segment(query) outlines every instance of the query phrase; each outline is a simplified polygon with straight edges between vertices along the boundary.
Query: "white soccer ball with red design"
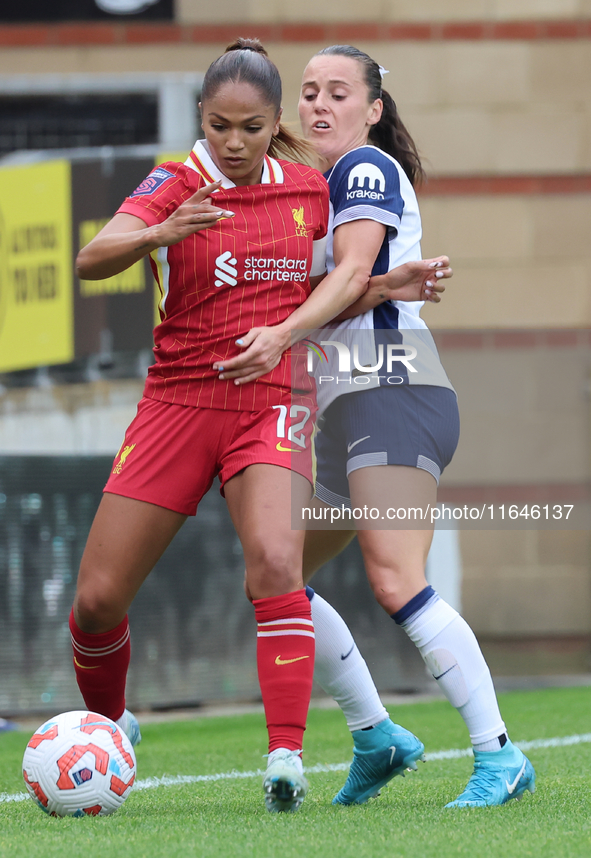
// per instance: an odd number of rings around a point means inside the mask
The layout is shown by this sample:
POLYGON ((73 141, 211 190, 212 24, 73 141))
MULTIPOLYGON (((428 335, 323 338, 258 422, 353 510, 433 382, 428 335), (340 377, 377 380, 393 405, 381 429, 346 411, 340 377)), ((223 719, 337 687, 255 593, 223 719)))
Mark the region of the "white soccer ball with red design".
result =
POLYGON ((110 719, 88 711, 71 711, 59 715, 42 724, 29 741, 23 759, 23 775, 29 794, 42 810, 52 816, 108 815, 118 809, 128 797, 136 777, 136 761, 133 747, 124 732, 110 719))

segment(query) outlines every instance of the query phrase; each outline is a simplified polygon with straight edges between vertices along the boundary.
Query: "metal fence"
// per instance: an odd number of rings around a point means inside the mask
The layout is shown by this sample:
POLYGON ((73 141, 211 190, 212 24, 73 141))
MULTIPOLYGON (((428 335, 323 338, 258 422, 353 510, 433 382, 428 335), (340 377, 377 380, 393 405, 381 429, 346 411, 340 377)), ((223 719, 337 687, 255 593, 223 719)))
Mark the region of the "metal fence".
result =
MULTIPOLYGON (((0 714, 5 716, 62 711, 82 704, 71 664, 68 619, 79 561, 111 462, 109 457, 12 456, 0 458, 0 714)), ((145 584, 131 609, 132 657, 128 686, 128 701, 131 708, 142 709, 197 705, 208 702, 259 700, 255 653, 256 629, 253 610, 243 594, 243 555, 219 491, 214 488, 203 501, 196 517, 188 520, 145 584)), ((423 688, 428 680, 416 649, 376 604, 366 581, 356 544, 323 569, 313 584, 346 617, 381 690, 408 690, 423 688)))

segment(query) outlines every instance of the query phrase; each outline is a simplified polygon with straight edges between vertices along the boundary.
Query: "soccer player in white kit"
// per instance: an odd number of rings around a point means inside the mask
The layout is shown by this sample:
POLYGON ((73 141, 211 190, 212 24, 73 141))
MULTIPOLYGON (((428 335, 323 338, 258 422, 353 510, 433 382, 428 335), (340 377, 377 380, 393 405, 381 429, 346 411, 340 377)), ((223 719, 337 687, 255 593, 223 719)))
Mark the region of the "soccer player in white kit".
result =
MULTIPOLYGON (((318 386, 318 401, 325 420, 316 442, 318 465, 316 492, 319 504, 360 508, 378 487, 392 499, 392 506, 417 506, 410 498, 435 505, 439 476, 455 451, 459 432, 457 401, 416 304, 380 300, 371 289, 338 317, 340 327, 330 326, 331 337, 371 337, 373 353, 391 343, 418 352, 418 368, 401 367, 396 384, 377 379, 362 388, 348 384, 318 386)), ((368 55, 350 46, 332 46, 313 57, 304 73, 299 113, 304 134, 325 161, 331 196, 328 271, 338 267, 353 226, 374 251, 372 275, 380 275, 407 260, 420 258, 421 221, 414 189, 423 174, 418 154, 389 94, 383 89, 381 69, 368 55)), ((425 580, 425 563, 432 537, 432 528, 411 530, 356 530, 369 580, 378 601, 414 642, 442 691, 465 720, 476 756, 474 771, 463 793, 446 807, 499 805, 535 789, 535 773, 527 757, 510 742, 498 705, 490 672, 472 630, 458 613, 441 599, 425 580)), ((363 803, 396 773, 390 766, 391 748, 402 744, 381 703, 361 656, 354 647, 348 665, 338 653, 348 653, 352 638, 340 616, 310 592, 317 638, 316 663, 321 683, 341 704, 354 737, 354 758, 347 783, 333 801, 339 804, 363 803)), ((317 569, 349 543, 355 531, 308 531, 304 557, 304 579, 308 581, 317 569)), ((338 364, 321 370, 329 378, 338 377, 338 364)), ((229 363, 231 370, 246 371, 239 359, 229 363)))
MULTIPOLYGON (((406 354, 416 353, 416 365, 397 363, 394 387, 387 376, 353 393, 354 385, 329 385, 325 397, 318 391, 319 409, 324 411, 325 422, 315 445, 318 462, 316 496, 327 505, 360 507, 379 490, 395 505, 416 506, 411 497, 435 505, 438 479, 454 452, 459 434, 457 401, 416 303, 386 302, 350 317, 363 307, 363 297, 343 314, 349 316, 331 336, 371 331, 375 349, 392 342, 406 354)), ((304 73, 299 112, 305 136, 325 159, 331 196, 332 232, 335 253, 328 252, 328 271, 339 263, 338 234, 343 225, 368 224, 382 239, 372 274, 380 274, 409 259, 420 258, 421 221, 414 189, 423 174, 416 148, 399 117, 394 102, 382 86, 381 68, 366 54, 349 46, 333 46, 313 57, 304 73)), ((424 571, 433 529, 357 531, 368 577, 378 602, 413 641, 444 694, 462 716, 468 728, 475 755, 474 773, 462 794, 446 807, 500 805, 535 788, 535 771, 523 753, 510 742, 499 710, 490 673, 473 632, 462 617, 427 584, 424 571)), ((359 762, 373 762, 395 742, 389 731, 378 723, 372 730, 353 732, 359 762)), ((322 532, 308 532, 305 553, 305 581, 325 559, 328 549, 322 532)), ((334 801, 347 804, 357 800, 365 782, 360 769, 359 785, 352 776, 334 801)), ((352 537, 342 531, 331 534, 336 552, 352 537)), ((321 373, 331 375, 324 365, 321 373)))

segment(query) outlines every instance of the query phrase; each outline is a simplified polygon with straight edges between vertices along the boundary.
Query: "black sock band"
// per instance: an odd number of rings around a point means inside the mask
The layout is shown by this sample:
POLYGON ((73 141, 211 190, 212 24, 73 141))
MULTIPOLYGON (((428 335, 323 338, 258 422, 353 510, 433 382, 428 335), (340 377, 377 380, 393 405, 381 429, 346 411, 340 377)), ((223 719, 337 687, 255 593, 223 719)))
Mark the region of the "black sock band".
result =
POLYGON ((401 608, 401 609, 391 616, 397 624, 401 625, 407 621, 410 617, 424 606, 435 594, 434 590, 429 584, 401 608))

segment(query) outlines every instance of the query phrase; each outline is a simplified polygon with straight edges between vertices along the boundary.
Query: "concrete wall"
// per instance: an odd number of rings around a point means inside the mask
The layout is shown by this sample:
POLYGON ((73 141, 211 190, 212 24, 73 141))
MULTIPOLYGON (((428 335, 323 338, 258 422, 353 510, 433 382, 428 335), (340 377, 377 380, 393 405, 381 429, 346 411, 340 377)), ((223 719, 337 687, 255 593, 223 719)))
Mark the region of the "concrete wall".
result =
POLYGON ((550 634, 570 636, 591 633, 591 583, 589 573, 591 550, 589 531, 531 531, 461 532, 461 547, 463 566, 463 598, 464 614, 477 633, 485 635, 507 635, 513 637, 550 634))
POLYGON ((427 256, 447 253, 452 259, 455 274, 441 304, 425 307, 422 317, 434 328, 572 328, 589 326, 591 322, 591 245, 588 238, 591 221, 591 194, 556 194, 450 195, 446 197, 420 197, 424 231, 423 252, 427 256))
POLYGON ((4 455, 115 455, 121 444, 127 427, 133 418, 143 387, 143 380, 124 380, 25 388, 6 391, 0 398, 0 451, 4 455))
POLYGON ((463 576, 462 595, 463 614, 476 633, 494 675, 551 674, 555 673, 572 674, 586 673, 591 670, 590 646, 591 630, 591 534, 587 531, 461 531, 460 538, 463 576))
POLYGON ((350 0, 325 0, 320 4, 311 0, 299 0, 298 4, 285 0, 220 0, 213 6, 205 0, 176 0, 177 19, 186 23, 215 22, 241 20, 258 22, 281 21, 379 21, 389 22, 393 21, 440 22, 492 20, 515 21, 531 18, 556 19, 584 17, 591 14, 591 3, 587 0, 493 0, 421 0, 420 4, 412 0, 367 0, 363 4, 350 0))
MULTIPOLYGON (((464 41, 367 41, 362 38, 354 42, 391 71, 385 85, 396 100, 403 119, 416 140, 430 174, 573 173, 591 170, 591 40, 515 41, 492 40, 464 41)), ((4 47, 0 53, 0 74, 202 71, 223 51, 231 36, 210 44, 195 42, 109 45, 4 47)), ((284 83, 284 109, 287 122, 297 122, 297 103, 302 73, 308 60, 327 41, 297 42, 265 40, 270 55, 280 68, 284 83)), ((233 35, 243 32, 238 24, 233 35)))

